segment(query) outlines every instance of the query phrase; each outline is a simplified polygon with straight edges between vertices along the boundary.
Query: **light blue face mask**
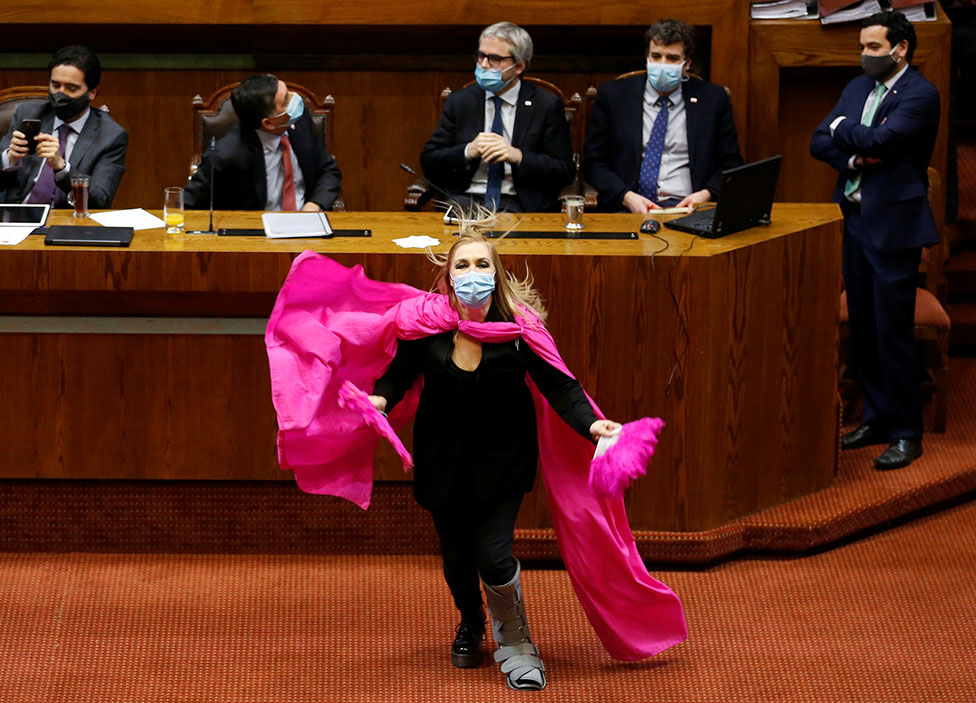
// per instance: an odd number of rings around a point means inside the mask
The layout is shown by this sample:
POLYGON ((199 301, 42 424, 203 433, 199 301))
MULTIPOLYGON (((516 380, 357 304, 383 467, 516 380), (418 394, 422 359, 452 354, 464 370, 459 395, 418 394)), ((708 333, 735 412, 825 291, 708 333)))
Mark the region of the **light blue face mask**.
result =
POLYGON ((499 69, 489 68, 484 68, 480 65, 476 65, 474 73, 478 84, 484 91, 496 93, 504 89, 507 83, 503 78, 503 71, 499 69))
POLYGON ((289 117, 288 125, 290 126, 296 123, 304 113, 304 102, 300 96, 296 93, 293 93, 286 111, 289 117))
POLYGON ((495 288, 495 279, 494 274, 485 274, 475 271, 471 272, 452 278, 455 295, 462 304, 470 308, 481 308, 489 299, 495 288))
POLYGON ((681 84, 683 64, 669 64, 647 61, 647 75, 651 85, 658 93, 667 94, 676 89, 681 84))

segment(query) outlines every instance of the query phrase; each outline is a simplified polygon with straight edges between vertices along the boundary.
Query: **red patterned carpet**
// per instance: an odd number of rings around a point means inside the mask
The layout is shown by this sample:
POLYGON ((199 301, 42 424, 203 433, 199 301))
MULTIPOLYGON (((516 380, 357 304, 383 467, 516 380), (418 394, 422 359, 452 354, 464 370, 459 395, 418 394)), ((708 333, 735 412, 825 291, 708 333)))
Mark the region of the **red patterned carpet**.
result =
POLYGON ((452 670, 446 653, 455 625, 435 556, 22 554, 0 554, 0 698, 5 703, 317 703, 325 701, 423 703, 533 700, 587 703, 734 701, 905 703, 911 701, 961 702, 976 700, 974 623, 976 615, 973 556, 976 551, 976 503, 970 503, 814 556, 789 560, 743 559, 703 571, 658 572, 684 599, 691 632, 690 640, 647 662, 623 665, 609 659, 590 630, 562 570, 528 570, 525 575, 526 600, 534 635, 544 656, 551 685, 541 693, 509 692, 496 668, 452 670))

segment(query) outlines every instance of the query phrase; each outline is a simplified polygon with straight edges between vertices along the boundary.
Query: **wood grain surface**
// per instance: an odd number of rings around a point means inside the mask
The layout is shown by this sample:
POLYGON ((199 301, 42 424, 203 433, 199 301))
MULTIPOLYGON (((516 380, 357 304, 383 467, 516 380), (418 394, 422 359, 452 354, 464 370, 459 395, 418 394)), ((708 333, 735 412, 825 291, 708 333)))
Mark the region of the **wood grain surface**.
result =
MULTIPOLYGON (((663 228, 659 240, 643 235, 636 241, 504 239, 497 244, 507 267, 520 273, 527 264, 551 310, 550 327, 565 360, 606 414, 623 422, 647 415, 664 417, 668 424, 648 476, 631 488, 626 499, 635 529, 701 530, 829 485, 834 473, 837 417, 836 374, 837 299, 840 288, 840 213, 834 205, 777 204, 772 225, 709 241, 663 228)), ((41 333, 0 332, 0 364, 10 371, 1 376, 1 477, 94 478, 291 479, 277 467, 274 449, 275 425, 261 334, 141 334, 123 330, 137 320, 266 318, 294 256, 310 247, 349 265, 361 264, 370 277, 428 288, 434 271, 422 251, 397 248, 392 239, 414 233, 435 236, 446 250, 452 235, 435 214, 345 213, 332 216, 334 228, 372 228, 373 237, 297 240, 165 234, 162 230, 138 231, 130 248, 45 247, 40 235, 0 251, 0 325, 21 319, 54 325, 41 333), (70 333, 57 329, 59 315, 81 324, 93 318, 122 326, 122 333, 70 333)), ((633 231, 641 221, 639 216, 605 215, 585 218, 591 231, 633 231)), ((536 488, 519 520, 522 527, 547 527, 546 503, 536 488)), ((378 478, 406 481, 392 453, 384 448, 376 459, 378 478)), ((561 215, 534 215, 517 224, 523 231, 561 228, 561 215)), ((216 213, 221 226, 259 226, 256 213, 216 213)), ((187 227, 205 226, 205 213, 188 215, 187 227)), ((53 222, 70 223, 71 217, 59 212, 53 222)), ((499 225, 512 226, 517 219, 507 215, 499 225)))

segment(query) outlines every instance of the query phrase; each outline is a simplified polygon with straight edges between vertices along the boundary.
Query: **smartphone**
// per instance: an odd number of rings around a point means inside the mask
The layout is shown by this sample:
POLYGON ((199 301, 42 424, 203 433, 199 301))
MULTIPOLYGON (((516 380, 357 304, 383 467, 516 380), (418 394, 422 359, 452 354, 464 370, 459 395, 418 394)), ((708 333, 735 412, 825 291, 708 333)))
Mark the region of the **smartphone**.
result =
POLYGON ((35 154, 37 145, 35 138, 40 132, 41 122, 39 119, 22 119, 19 129, 26 137, 28 144, 28 154, 35 154))

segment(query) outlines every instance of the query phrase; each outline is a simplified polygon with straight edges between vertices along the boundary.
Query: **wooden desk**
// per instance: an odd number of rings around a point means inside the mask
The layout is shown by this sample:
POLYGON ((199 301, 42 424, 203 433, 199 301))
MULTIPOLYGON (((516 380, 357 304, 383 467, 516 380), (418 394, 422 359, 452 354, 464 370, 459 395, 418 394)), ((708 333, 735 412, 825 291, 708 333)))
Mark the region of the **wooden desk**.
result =
MULTIPOLYGON (((551 329, 566 361, 608 416, 625 421, 644 415, 661 415, 668 423, 651 470, 627 495, 632 524, 639 529, 702 530, 829 485, 834 474, 837 420, 836 365, 841 219, 836 205, 781 205, 774 208, 773 225, 712 241, 663 230, 659 240, 643 235, 636 241, 507 239, 498 245, 507 266, 520 273, 528 263, 551 310, 551 329)), ((262 334, 277 291, 295 255, 306 248, 328 253, 345 265, 362 264, 371 277, 429 288, 433 268, 422 252, 397 248, 392 238, 426 233, 449 245, 450 232, 433 213, 346 213, 331 216, 336 228, 372 228, 372 239, 277 240, 190 235, 172 238, 158 230, 137 232, 130 249, 45 247, 40 236, 0 250, 0 392, 0 476, 56 478, 291 479, 277 467, 274 447, 275 427, 262 334)), ((636 230, 642 218, 629 215, 586 216, 592 231, 636 230)), ((519 526, 547 527, 544 499, 537 493, 528 498, 519 526)), ((532 215, 519 224, 522 231, 560 228, 560 215, 532 215)), ((218 226, 258 226, 255 213, 217 213, 218 226)), ((376 466, 378 478, 404 480, 391 453, 382 453, 376 466)), ((188 228, 206 226, 206 213, 188 213, 188 228)), ((59 212, 54 222, 71 221, 59 212)))

